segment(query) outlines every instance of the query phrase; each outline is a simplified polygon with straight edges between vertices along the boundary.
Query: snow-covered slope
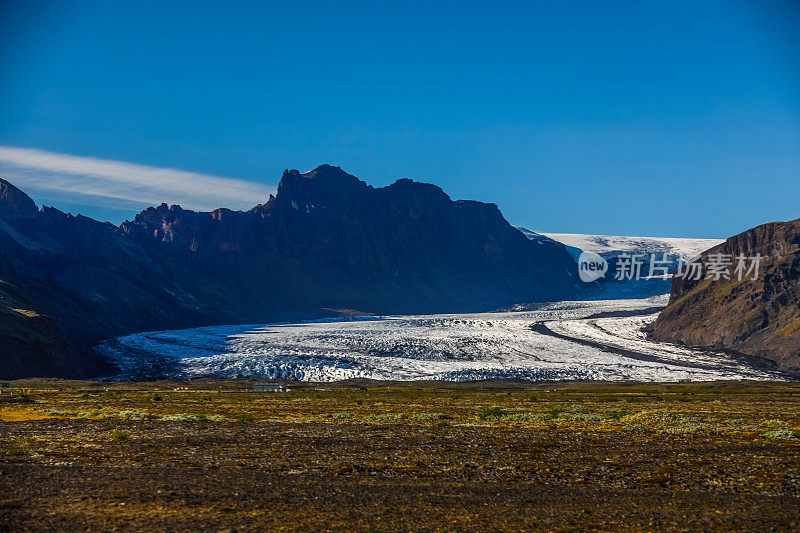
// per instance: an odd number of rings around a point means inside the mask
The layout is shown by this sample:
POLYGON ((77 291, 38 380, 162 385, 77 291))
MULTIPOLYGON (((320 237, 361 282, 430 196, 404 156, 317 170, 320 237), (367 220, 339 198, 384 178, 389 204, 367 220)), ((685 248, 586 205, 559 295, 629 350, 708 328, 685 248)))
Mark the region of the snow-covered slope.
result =
POLYGON ((722 243, 724 239, 675 238, 655 237, 620 236, 573 234, 544 233, 543 235, 571 247, 577 248, 581 250, 600 254, 608 252, 625 252, 651 254, 650 253, 682 256, 687 259, 694 258, 702 252, 722 243))
POLYGON ((577 262, 584 251, 600 254, 609 262, 609 270, 604 279, 586 286, 586 298, 614 299, 619 298, 641 298, 670 292, 670 277, 679 267, 682 261, 688 261, 724 241, 719 239, 675 238, 548 233, 538 233, 518 226, 518 229, 530 239, 538 242, 555 241, 562 243, 577 262), (636 262, 640 263, 639 275, 614 279, 624 255, 637 255, 636 262), (651 277, 651 266, 655 267, 652 274, 657 277, 651 277), (667 277, 662 271, 667 266, 667 277))

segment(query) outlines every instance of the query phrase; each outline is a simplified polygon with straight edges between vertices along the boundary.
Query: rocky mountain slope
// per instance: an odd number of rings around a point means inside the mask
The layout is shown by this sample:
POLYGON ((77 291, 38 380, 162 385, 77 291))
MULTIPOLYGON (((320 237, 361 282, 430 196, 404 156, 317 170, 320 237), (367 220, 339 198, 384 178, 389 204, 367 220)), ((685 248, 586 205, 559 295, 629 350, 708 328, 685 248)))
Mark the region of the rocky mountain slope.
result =
POLYGON ((561 244, 532 242, 507 223, 495 205, 469 201, 453 201, 437 186, 402 179, 384 188, 373 188, 336 167, 324 165, 308 173, 285 171, 276 196, 244 213, 221 209, 211 212, 195 212, 168 205, 147 209, 120 227, 48 208, 37 209, 32 199, 8 182, 0 180, 0 277, 11 296, 1 301, 0 335, 10 335, 18 323, 24 324, 18 344, 0 343, 0 376, 65 374, 52 368, 72 368, 75 374, 90 374, 104 363, 86 356, 82 365, 71 365, 75 353, 88 354, 88 347, 100 340, 128 333, 217 324, 249 323, 321 316, 352 310, 367 313, 411 313, 482 310, 523 301, 564 299, 576 293, 575 263, 561 244), (11 363, 22 357, 31 364, 11 363))
POLYGON ((670 301, 653 326, 653 335, 656 340, 728 349, 774 361, 783 370, 800 371, 800 219, 790 222, 778 222, 762 225, 730 238, 723 243, 702 253, 703 275, 700 280, 693 280, 691 275, 673 277, 670 301), (761 254, 758 279, 752 280, 754 272, 740 278, 732 272, 737 262, 730 269, 730 280, 707 278, 710 264, 718 261, 717 254, 736 257, 743 254, 746 258, 761 254))

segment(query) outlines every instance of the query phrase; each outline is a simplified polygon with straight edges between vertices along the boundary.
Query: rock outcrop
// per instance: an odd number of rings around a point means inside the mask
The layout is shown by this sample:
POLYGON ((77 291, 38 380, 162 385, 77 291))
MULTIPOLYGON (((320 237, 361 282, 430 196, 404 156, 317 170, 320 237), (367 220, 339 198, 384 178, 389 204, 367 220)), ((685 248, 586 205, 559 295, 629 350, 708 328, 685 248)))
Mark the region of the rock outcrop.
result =
MULTIPOLYGON (((735 236, 702 254, 703 274, 699 280, 693 280, 691 275, 673 277, 669 304, 653 325, 653 335, 656 340, 732 350, 773 361, 782 369, 793 372, 800 372, 800 219, 790 222, 778 222, 762 225, 735 236), (708 278, 708 267, 720 255, 733 258, 729 280, 708 278), (763 257, 759 264, 758 279, 753 279, 755 272, 740 277, 734 274, 738 256, 753 257, 758 254, 763 257)), ((746 267, 752 266, 753 261, 748 261, 746 267)))

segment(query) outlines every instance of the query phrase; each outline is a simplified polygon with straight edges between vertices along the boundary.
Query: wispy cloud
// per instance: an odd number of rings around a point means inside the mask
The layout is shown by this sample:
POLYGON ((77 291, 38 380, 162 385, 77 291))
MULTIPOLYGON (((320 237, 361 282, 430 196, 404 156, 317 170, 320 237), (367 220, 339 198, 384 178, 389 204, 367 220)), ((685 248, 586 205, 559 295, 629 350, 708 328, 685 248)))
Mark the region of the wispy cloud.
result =
POLYGON ((61 198, 73 205, 93 205, 123 211, 161 203, 178 204, 188 209, 210 210, 220 207, 235 209, 248 209, 265 200, 275 187, 258 183, 173 169, 153 167, 117 161, 61 154, 38 150, 0 146, 0 175, 37 199, 36 194, 52 198, 61 198))

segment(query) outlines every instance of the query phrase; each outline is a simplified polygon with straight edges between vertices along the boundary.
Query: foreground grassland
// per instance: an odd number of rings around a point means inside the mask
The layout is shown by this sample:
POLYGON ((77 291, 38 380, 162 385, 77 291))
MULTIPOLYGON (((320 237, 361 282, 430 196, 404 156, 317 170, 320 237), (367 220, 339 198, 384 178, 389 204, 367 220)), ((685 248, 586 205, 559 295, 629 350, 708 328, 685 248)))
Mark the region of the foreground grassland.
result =
POLYGON ((727 383, 646 385, 485 383, 471 384, 422 384, 300 385, 289 393, 248 392, 249 382, 222 382, 114 384, 40 381, 12 383, 34 389, 63 388, 62 392, 36 392, 0 404, 0 530, 278 530, 577 530, 793 530, 800 526, 800 383, 727 383))

